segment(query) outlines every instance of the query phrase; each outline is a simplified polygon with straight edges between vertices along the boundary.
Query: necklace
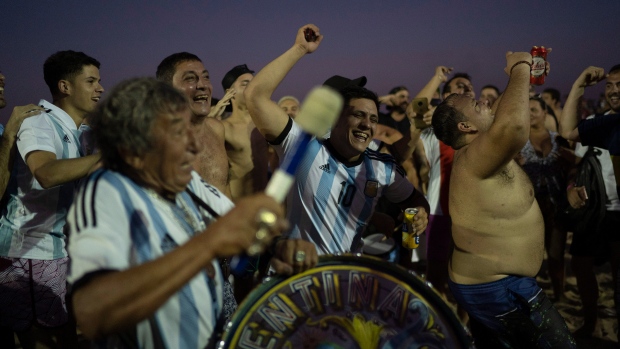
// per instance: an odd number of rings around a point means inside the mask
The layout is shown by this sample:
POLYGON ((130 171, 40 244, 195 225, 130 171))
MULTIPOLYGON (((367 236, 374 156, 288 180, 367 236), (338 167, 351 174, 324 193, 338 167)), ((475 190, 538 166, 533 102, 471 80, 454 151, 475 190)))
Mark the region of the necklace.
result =
POLYGON ((196 233, 206 229, 206 225, 202 219, 197 219, 195 215, 191 213, 191 209, 185 200, 184 201, 180 194, 176 194, 175 197, 174 202, 167 200, 150 188, 143 188, 148 196, 163 204, 163 206, 167 214, 174 219, 174 220, 182 229, 186 231, 190 229, 189 233, 191 237, 196 233))

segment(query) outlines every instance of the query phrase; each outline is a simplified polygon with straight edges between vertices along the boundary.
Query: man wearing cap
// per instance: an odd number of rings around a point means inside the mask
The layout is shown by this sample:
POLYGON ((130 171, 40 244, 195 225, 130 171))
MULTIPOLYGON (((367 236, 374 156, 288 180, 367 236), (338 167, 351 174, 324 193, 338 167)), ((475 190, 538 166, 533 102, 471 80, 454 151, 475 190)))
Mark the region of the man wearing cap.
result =
POLYGON ((253 72, 244 64, 235 67, 226 73, 222 81, 222 86, 225 91, 234 90, 234 96, 231 100, 232 112, 230 116, 222 121, 225 129, 226 150, 230 165, 230 187, 233 200, 240 198, 264 189, 267 181, 267 173, 268 153, 267 144, 264 138, 256 129, 247 109, 243 92, 248 84, 253 78, 253 72))
MULTIPOLYGON (((378 117, 378 100, 375 93, 358 86, 347 86, 339 91, 344 99, 344 107, 328 139, 313 138, 308 145, 308 150, 302 158, 292 189, 287 198, 288 218, 292 227, 288 236, 313 242, 319 255, 347 252, 359 252, 361 248, 361 236, 373 213, 378 199, 382 196, 404 208, 416 207, 420 210, 414 221, 413 228, 417 235, 425 230, 427 220, 428 204, 422 195, 406 179, 402 170, 391 156, 374 151, 367 148, 374 135, 378 117)), ((273 92, 295 64, 304 56, 315 51, 323 38, 316 26, 309 24, 299 29, 293 46, 261 70, 247 87, 245 93, 248 109, 258 129, 275 147, 281 158, 295 149, 294 144, 303 135, 299 125, 271 100, 273 92), (317 34, 317 41, 307 42, 303 31, 308 28, 317 34)))

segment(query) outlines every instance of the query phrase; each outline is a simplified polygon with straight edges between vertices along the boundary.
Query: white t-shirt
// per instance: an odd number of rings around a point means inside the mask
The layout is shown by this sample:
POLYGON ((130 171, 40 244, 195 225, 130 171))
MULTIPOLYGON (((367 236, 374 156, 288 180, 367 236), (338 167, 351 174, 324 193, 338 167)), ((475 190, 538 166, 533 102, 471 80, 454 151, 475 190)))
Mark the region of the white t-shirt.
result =
POLYGON ((17 147, 20 155, 15 158, 14 168, 12 172, 16 179, 7 190, 9 200, 0 217, 0 256, 45 260, 58 259, 66 256, 64 228, 67 212, 72 201, 75 188, 77 188, 79 181, 72 182, 44 190, 32 174, 25 161, 27 155, 34 151, 47 151, 55 154, 57 159, 69 159, 82 157, 80 141, 81 131, 77 129, 75 123, 65 111, 42 99, 38 104, 52 111, 27 118, 23 122, 17 136, 17 147))

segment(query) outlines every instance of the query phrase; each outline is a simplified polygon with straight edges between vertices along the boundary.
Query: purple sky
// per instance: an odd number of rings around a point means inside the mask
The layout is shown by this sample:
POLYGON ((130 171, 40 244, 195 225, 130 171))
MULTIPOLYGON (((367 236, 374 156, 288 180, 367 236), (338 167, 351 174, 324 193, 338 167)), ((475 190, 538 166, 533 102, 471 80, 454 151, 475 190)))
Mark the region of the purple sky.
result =
MULTIPOLYGON (((222 96, 221 78, 234 65, 246 63, 252 70, 258 70, 292 45, 297 29, 307 23, 317 24, 325 38, 318 50, 297 65, 275 93, 274 99, 291 93, 302 99, 310 88, 334 74, 350 77, 367 76, 369 88, 383 95, 396 85, 406 85, 414 95, 428 80, 437 65, 446 65, 471 74, 477 95, 484 84, 494 84, 503 89, 508 81, 503 71, 506 50, 529 50, 533 44, 554 48, 549 57, 553 69, 544 86, 558 88, 564 96, 580 72, 591 64, 607 69, 620 62, 620 45, 618 41, 620 0, 573 1, 468 1, 444 0, 358 1, 322 0, 304 1, 248 0, 107 1, 69 0, 56 1, 31 0, 27 1, 4 1, 0 8, 0 69, 7 78, 5 93, 9 106, 0 111, 0 122, 5 122, 13 106, 36 102, 42 98, 51 99, 42 76, 42 64, 49 55, 57 51, 71 49, 85 52, 101 62, 102 83, 108 91, 122 79, 138 76, 153 76, 158 63, 173 52, 188 51, 200 56, 211 74, 216 98, 222 96)), ((603 91, 603 83, 587 90, 587 97, 594 98, 603 91)))

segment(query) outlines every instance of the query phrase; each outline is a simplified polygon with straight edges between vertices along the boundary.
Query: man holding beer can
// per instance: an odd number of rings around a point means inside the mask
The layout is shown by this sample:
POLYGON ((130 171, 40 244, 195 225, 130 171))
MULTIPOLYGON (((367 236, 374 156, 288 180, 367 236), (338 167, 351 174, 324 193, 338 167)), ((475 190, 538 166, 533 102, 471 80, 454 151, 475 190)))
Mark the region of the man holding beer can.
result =
POLYGON ((452 235, 455 247, 449 264, 450 288, 456 300, 470 315, 471 328, 477 348, 575 348, 576 344, 563 319, 537 284, 535 277, 541 266, 544 252, 544 224, 542 215, 534 195, 533 186, 524 172, 513 159, 529 139, 530 121, 528 98, 532 55, 528 52, 507 52, 505 72, 509 75, 509 82, 495 112, 486 104, 464 95, 451 95, 436 108, 432 121, 435 134, 443 142, 455 149, 449 195, 449 208, 452 220, 452 235))

